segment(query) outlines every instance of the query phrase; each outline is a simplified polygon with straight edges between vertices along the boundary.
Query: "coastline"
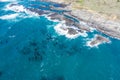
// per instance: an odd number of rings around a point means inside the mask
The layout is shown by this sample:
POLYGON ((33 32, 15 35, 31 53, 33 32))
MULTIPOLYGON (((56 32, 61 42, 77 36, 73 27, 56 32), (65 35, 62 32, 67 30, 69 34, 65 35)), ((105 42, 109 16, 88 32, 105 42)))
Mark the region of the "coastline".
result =
POLYGON ((50 0, 48 1, 64 4, 68 4, 64 9, 64 10, 68 10, 72 11, 66 14, 68 14, 75 17, 81 21, 83 21, 89 25, 89 26, 94 28, 101 32, 102 32, 102 33, 115 38, 118 39, 120 39, 120 25, 119 21, 112 19, 111 19, 108 17, 100 14, 94 11, 84 8, 78 9, 74 9, 74 4, 73 6, 71 2, 71 4, 66 2, 67 1, 62 0, 60 1, 54 0, 50 0))
MULTIPOLYGON (((92 33, 93 33, 95 29, 97 31, 113 38, 118 39, 120 40, 120 23, 116 21, 110 19, 98 13, 91 10, 82 8, 80 9, 74 9, 72 4, 68 3, 56 2, 53 1, 55 0, 51 0, 45 1, 47 0, 42 0, 42 2, 46 2, 49 4, 47 5, 43 5, 45 4, 40 5, 34 4, 30 4, 30 6, 35 7, 37 8, 28 8, 23 6, 23 5, 15 3, 7 4, 9 5, 5 6, 5 10, 10 10, 19 13, 23 12, 29 15, 30 14, 38 16, 44 16, 48 18, 50 20, 59 22, 59 24, 55 26, 54 30, 60 35, 63 35, 68 38, 73 39, 74 39, 80 36, 83 37, 87 37, 88 34, 89 36, 89 32, 92 33)), ((94 48, 94 45, 99 45, 103 43, 107 43, 111 40, 108 41, 106 36, 105 38, 104 35, 100 34, 100 39, 99 37, 94 39, 92 42, 96 44, 92 44, 94 48)), ((99 34, 94 34, 97 35, 99 34)))

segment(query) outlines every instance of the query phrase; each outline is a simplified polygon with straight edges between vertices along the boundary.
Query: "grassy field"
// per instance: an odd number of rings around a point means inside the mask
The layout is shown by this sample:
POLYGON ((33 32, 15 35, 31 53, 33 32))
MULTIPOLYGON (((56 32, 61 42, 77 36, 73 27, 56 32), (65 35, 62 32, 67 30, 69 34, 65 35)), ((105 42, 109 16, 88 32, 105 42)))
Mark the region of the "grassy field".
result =
POLYGON ((73 7, 78 9, 79 8, 85 8, 90 9, 99 13, 104 14, 114 19, 119 19, 120 21, 120 0, 63 0, 66 2, 71 2, 73 5, 73 7))

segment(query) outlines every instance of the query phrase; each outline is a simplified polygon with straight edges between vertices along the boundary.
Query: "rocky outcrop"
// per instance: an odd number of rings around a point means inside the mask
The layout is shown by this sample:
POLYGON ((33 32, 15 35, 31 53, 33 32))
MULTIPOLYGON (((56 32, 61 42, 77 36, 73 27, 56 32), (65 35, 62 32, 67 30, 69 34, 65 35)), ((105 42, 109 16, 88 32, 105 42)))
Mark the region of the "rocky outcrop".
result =
MULTIPOLYGON (((100 14, 90 10, 86 9, 77 9, 73 10, 73 6, 72 5, 68 5, 65 9, 64 7, 65 10, 70 10, 72 11, 66 14, 68 14, 77 18, 78 19, 80 20, 78 21, 83 21, 88 25, 92 27, 97 29, 99 31, 105 34, 115 38, 120 39, 120 25, 119 21, 115 21, 111 19, 109 19, 106 17, 102 15, 100 15, 100 14)), ((55 0, 49 0, 49 1, 61 3, 66 3, 66 1, 62 0, 61 1, 55 0)), ((67 4, 69 4, 68 2, 67 4)), ((80 27, 81 29, 81 26, 80 27)))
POLYGON ((95 37, 89 41, 87 42, 87 46, 93 47, 97 47, 99 45, 103 43, 109 43, 111 41, 109 39, 100 35, 95 35, 95 37))

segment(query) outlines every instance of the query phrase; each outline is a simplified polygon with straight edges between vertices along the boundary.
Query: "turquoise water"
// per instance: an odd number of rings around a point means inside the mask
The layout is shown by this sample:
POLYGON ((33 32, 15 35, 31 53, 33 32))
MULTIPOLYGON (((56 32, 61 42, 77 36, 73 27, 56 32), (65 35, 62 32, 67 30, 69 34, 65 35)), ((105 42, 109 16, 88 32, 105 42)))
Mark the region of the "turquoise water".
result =
MULTIPOLYGON (((112 43, 106 44, 102 44, 97 48, 92 48, 85 46, 86 38, 80 37, 74 39, 70 39, 63 36, 58 35, 54 29, 54 27, 59 23, 48 20, 45 16, 39 16, 41 17, 36 17, 18 18, 18 21, 10 20, 6 20, 0 19, 0 80, 120 80, 120 41, 112 38, 110 38, 111 42, 112 43)), ((15 13, 13 12, 1 10, 0 12, 4 12, 0 14, 2 16, 6 14, 15 13)), ((98 32, 93 32, 95 33, 87 33, 90 35, 87 37, 90 37, 97 33, 102 34, 98 32)), ((1 2, 0 8, 2 9, 4 5, 9 4, 1 2)))

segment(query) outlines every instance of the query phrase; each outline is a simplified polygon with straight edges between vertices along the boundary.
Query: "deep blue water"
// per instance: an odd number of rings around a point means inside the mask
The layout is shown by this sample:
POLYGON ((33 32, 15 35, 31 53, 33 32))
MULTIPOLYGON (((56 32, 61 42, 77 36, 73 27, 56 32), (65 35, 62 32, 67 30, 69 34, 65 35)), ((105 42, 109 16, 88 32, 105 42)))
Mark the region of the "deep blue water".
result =
MULTIPOLYGON (((0 19, 0 80, 120 80, 120 41, 109 37, 111 41, 111 43, 107 44, 102 44, 97 48, 92 48, 85 46, 86 38, 81 37, 81 36, 75 39, 69 39, 64 36, 59 36, 54 29, 54 27, 59 23, 48 20, 45 16, 41 16, 36 18, 37 17, 18 18, 19 21, 10 20, 6 20, 0 19), (14 36, 15 37, 10 37, 10 36, 14 36), (8 28, 11 27, 10 29, 8 28)), ((0 16, 11 14, 15 13, 16 12, 0 10, 0 16)), ((1 9, 6 5, 9 3, 0 2, 0 9, 1 9)), ((93 35, 97 33, 102 34, 99 32, 95 32, 93 33, 87 33, 90 35, 87 37, 92 37, 93 35)), ((22 5, 25 2, 21 2, 22 5)), ((41 3, 44 4, 49 4, 47 3, 41 3)))

